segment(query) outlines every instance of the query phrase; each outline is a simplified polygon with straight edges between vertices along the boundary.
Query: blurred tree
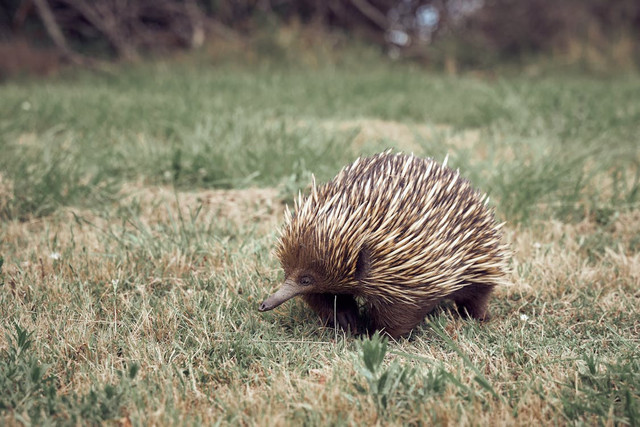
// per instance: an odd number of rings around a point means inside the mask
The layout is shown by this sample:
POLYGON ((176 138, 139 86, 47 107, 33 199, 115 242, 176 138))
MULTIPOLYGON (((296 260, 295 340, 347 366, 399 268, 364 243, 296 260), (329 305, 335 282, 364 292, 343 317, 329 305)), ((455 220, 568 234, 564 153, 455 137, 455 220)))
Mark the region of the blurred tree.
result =
MULTIPOLYGON (((636 41, 640 38, 640 1, 633 0, 325 0, 5 0, 0 0, 0 37, 6 40, 19 35, 36 41, 44 31, 55 46, 68 58, 77 58, 71 47, 88 52, 86 46, 107 45, 115 58, 136 59, 142 51, 197 47, 202 45, 206 38, 242 38, 260 29, 265 22, 283 24, 293 21, 358 33, 386 47, 393 56, 414 55, 428 58, 442 46, 450 54, 484 57, 490 52, 498 58, 510 58, 562 48, 577 40, 592 44, 597 49, 606 50, 609 43, 624 35, 636 41)), ((638 44, 634 41, 631 48, 636 56, 640 57, 638 44)))

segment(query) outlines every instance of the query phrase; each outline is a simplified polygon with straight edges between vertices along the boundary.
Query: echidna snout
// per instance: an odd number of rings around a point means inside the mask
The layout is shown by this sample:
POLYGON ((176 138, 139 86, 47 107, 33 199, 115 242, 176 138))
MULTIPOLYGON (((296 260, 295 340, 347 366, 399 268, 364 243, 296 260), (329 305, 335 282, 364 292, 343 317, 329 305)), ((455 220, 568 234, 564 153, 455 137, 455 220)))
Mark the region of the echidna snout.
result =
POLYGON ((298 198, 293 213, 286 211, 286 219, 277 248, 277 254, 286 275, 283 286, 260 305, 260 311, 268 311, 299 294, 327 325, 337 324, 352 331, 367 330, 381 330, 395 338, 408 333, 444 298, 452 299, 463 313, 481 321, 488 318, 487 302, 494 287, 505 282, 507 251, 501 240, 501 225, 497 223, 484 195, 477 191, 457 172, 432 160, 408 155, 386 152, 367 158, 360 158, 340 171, 334 179, 317 188, 314 181, 309 196, 298 198), (368 324, 364 324, 361 313, 367 311, 368 324))
POLYGON ((282 285, 278 290, 263 301, 259 308, 261 312, 272 310, 288 300, 304 292, 304 290, 301 285, 292 280, 288 279, 282 285))

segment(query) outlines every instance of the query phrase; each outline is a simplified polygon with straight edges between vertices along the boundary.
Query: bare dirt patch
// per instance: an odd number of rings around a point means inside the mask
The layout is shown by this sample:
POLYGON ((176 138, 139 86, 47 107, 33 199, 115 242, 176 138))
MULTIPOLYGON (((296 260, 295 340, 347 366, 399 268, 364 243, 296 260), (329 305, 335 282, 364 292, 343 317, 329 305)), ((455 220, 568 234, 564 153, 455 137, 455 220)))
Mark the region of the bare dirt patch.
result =
POLYGON ((26 73, 30 73, 38 75, 48 75, 53 73, 63 65, 60 55, 54 49, 36 49, 24 40, 16 40, 8 42, 0 42, 0 77, 7 76, 13 76, 26 73))

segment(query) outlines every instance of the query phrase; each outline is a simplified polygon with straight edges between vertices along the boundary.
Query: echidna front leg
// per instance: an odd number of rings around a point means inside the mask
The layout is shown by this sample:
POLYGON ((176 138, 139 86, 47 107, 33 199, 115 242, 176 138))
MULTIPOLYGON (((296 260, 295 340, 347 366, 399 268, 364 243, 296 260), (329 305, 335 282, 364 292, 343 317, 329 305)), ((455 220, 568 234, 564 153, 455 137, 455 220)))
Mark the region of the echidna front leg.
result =
POLYGON ((413 305, 401 303, 380 303, 378 304, 371 304, 369 308, 370 326, 372 332, 376 330, 385 333, 394 338, 397 338, 408 333, 418 325, 424 318, 427 313, 433 308, 433 303, 420 307, 413 305))
POLYGON ((354 333, 359 331, 360 324, 359 307, 352 295, 321 294, 313 293, 311 294, 306 294, 302 297, 308 305, 318 314, 325 325, 333 326, 335 321, 345 330, 349 330, 354 333), (335 315, 334 312, 334 305, 335 307, 335 315))
POLYGON ((453 299, 462 314, 481 321, 489 321, 490 315, 487 309, 488 301, 494 287, 493 285, 475 284, 470 284, 452 294, 450 298, 453 299))

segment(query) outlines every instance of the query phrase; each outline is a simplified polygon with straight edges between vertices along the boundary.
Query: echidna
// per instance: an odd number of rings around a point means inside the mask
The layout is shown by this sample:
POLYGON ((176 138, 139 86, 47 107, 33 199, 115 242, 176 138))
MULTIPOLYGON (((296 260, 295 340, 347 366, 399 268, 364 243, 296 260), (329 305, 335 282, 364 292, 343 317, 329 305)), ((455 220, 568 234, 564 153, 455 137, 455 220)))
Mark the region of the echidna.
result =
POLYGON ((360 158, 345 168, 332 180, 318 188, 313 180, 311 194, 305 198, 299 195, 293 214, 287 209, 286 220, 277 248, 277 253, 285 273, 284 285, 261 304, 259 311, 268 311, 299 294, 317 312, 325 324, 333 325, 336 321, 342 328, 359 331, 364 328, 383 331, 395 338, 411 331, 440 300, 447 298, 452 299, 463 313, 480 320, 488 319, 487 302, 494 287, 505 280, 506 251, 501 242, 500 224, 496 223, 492 210, 487 207, 486 196, 479 193, 457 172, 432 160, 388 151, 368 158, 360 158), (363 326, 360 307, 368 314, 369 323, 363 326))

